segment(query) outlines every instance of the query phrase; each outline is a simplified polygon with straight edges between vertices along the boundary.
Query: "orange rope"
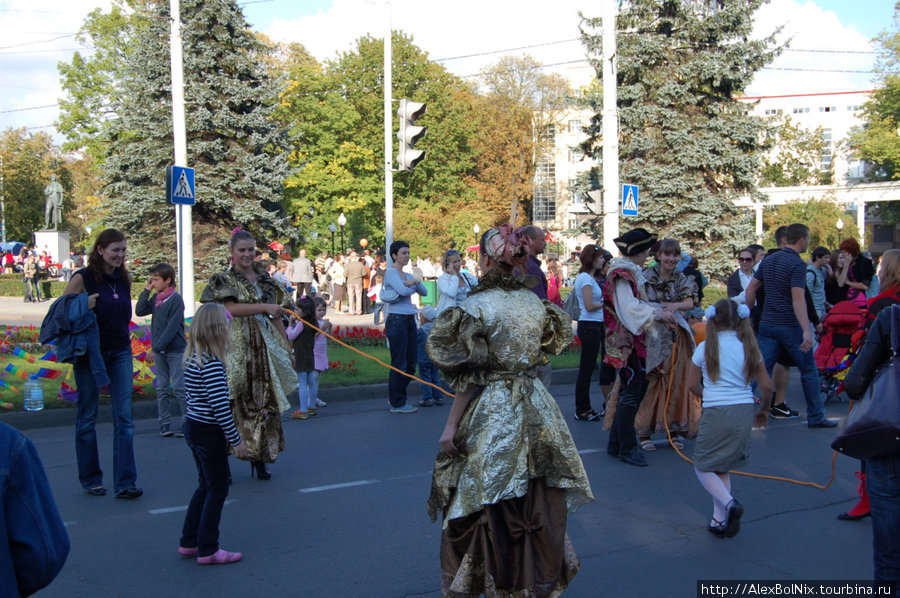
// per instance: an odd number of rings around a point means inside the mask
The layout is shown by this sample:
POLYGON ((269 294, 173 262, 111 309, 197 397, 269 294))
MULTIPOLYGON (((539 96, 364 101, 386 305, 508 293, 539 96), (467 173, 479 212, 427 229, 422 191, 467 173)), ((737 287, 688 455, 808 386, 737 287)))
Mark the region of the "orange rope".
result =
POLYGON ((451 393, 439 386, 425 381, 413 375, 409 374, 357 349, 354 347, 325 332, 316 326, 306 321, 295 312, 284 307, 284 311, 288 313, 299 321, 327 337, 331 340, 355 352, 362 356, 372 360, 389 369, 414 380, 438 390, 450 397, 455 397, 454 393, 451 393))
MULTIPOLYGON (((828 488, 835 481, 836 457, 838 452, 834 451, 831 461, 831 476, 827 483, 823 485, 814 482, 797 480, 785 477, 752 473, 731 470, 727 473, 743 476, 787 482, 803 486, 808 486, 824 490, 828 488)), ((670 399, 672 387, 672 381, 674 377, 674 362, 676 350, 674 343, 671 358, 672 366, 669 378, 664 415, 667 411, 670 399)), ((693 465, 693 460, 684 455, 672 442, 671 431, 669 428, 669 423, 667 420, 666 425, 666 431, 669 443, 679 456, 693 465)), ((850 406, 852 409, 852 400, 850 406)))

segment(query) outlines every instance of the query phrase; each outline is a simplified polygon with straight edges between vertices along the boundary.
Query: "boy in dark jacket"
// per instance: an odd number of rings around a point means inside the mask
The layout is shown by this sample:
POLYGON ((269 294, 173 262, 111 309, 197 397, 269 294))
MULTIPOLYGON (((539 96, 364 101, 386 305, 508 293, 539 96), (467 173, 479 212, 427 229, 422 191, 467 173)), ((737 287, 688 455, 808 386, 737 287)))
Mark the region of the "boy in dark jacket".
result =
POLYGON ((150 275, 145 288, 141 293, 135 308, 136 315, 141 316, 151 315, 151 350, 147 357, 146 364, 156 364, 156 386, 160 432, 161 437, 184 436, 181 432, 174 432, 170 426, 170 399, 173 392, 180 405, 182 416, 186 413, 183 366, 182 361, 186 343, 184 323, 184 303, 180 294, 175 291, 175 273, 171 264, 159 263, 150 270, 150 275), (157 291, 151 299, 151 291, 157 291))

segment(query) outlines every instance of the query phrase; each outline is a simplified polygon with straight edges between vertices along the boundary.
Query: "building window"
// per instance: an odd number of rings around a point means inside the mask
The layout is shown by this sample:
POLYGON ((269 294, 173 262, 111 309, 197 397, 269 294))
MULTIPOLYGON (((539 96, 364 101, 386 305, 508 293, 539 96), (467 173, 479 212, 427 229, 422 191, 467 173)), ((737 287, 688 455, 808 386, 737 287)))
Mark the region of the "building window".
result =
POLYGON ((579 162, 583 159, 583 154, 580 150, 572 148, 568 150, 568 159, 569 163, 575 164, 579 162))
POLYGON ((776 109, 772 108, 774 109, 766 109, 765 111, 765 115, 768 116, 772 116, 779 115, 783 113, 783 109, 776 109))
POLYGON ((583 197, 582 193, 578 191, 570 191, 570 206, 581 206, 584 204, 583 197))
POLYGON ((567 125, 569 134, 580 135, 584 135, 583 125, 582 120, 569 120, 567 125))
POLYGON ((823 112, 827 113, 828 112, 835 112, 837 111, 837 107, 833 106, 827 106, 823 107, 819 107, 819 112, 823 112))
POLYGON ((849 105, 848 107, 847 105, 847 110, 851 112, 855 112, 859 110, 860 109, 860 105, 849 105))
POLYGON ((894 227, 893 223, 888 225, 873 225, 873 243, 888 243, 893 244, 894 236, 894 227))
POLYGON ((552 162, 539 162, 535 167, 533 212, 532 219, 535 221, 546 222, 555 220, 556 216, 556 193, 555 164, 552 162))
POLYGON ((847 179, 862 179, 865 177, 866 169, 866 162, 863 160, 851 160, 848 162, 847 179))

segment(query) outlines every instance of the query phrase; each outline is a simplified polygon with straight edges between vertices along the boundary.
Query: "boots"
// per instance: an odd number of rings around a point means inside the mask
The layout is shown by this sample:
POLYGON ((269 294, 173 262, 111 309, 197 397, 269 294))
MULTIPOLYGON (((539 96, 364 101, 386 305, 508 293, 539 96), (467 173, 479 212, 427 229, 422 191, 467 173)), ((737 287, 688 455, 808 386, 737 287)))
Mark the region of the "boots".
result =
POLYGON ((866 489, 866 473, 857 471, 856 476, 860 479, 857 490, 861 499, 855 506, 847 512, 841 513, 836 517, 841 520, 859 520, 864 518, 870 516, 869 498, 866 489))

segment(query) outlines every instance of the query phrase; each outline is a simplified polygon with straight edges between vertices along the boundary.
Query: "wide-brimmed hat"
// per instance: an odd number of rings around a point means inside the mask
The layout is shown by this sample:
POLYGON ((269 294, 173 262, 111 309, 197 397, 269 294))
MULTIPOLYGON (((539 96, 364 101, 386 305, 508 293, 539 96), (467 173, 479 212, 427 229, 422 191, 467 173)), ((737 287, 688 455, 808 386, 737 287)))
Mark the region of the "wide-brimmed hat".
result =
POLYGON ((614 242, 624 256, 631 256, 636 255, 649 248, 657 241, 657 235, 653 234, 642 228, 637 228, 629 231, 619 237, 614 239, 614 242))

